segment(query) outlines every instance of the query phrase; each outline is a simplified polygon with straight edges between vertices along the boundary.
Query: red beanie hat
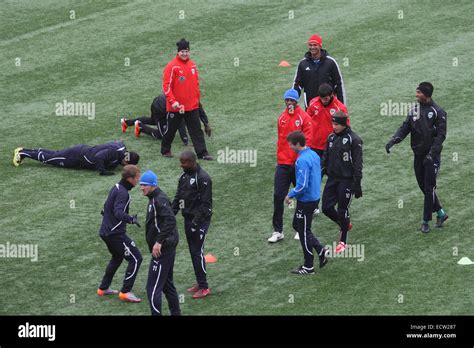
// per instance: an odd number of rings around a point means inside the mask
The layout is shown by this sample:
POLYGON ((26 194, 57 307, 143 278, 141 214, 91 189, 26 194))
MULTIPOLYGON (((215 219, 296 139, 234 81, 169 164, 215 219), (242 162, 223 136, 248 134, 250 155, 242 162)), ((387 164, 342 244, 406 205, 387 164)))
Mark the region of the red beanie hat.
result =
POLYGON ((308 43, 315 43, 319 45, 321 48, 322 46, 322 38, 316 34, 313 35, 309 38, 308 43))

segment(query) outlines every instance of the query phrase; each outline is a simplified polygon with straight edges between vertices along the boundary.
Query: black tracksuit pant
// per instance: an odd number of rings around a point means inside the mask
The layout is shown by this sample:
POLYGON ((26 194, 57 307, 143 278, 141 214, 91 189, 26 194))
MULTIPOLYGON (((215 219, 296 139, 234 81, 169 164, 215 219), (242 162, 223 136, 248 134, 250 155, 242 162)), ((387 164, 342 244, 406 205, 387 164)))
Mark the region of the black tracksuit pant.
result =
POLYGON ((178 294, 173 282, 173 273, 176 250, 174 248, 169 250, 164 251, 160 256, 156 258, 152 256, 150 263, 147 283, 146 287, 147 291, 147 295, 149 302, 152 316, 161 316, 162 298, 162 293, 164 293, 167 300, 171 315, 176 316, 181 315, 178 294))
POLYGON ((442 208, 435 191, 436 189, 436 180, 440 165, 440 156, 432 155, 433 161, 425 161, 426 155, 414 155, 414 168, 417 181, 420 188, 424 195, 424 202, 423 221, 431 221, 433 212, 436 212, 442 208))
POLYGON ((198 228, 194 231, 192 231, 192 216, 184 216, 185 231, 186 237, 190 253, 195 274, 197 282, 199 289, 207 289, 209 288, 207 280, 206 263, 204 255, 204 248, 205 238, 210 225, 210 220, 205 222, 201 225, 196 227, 198 228))
POLYGON ((322 209, 324 214, 339 225, 341 233, 340 241, 347 243, 347 236, 350 220, 349 208, 352 199, 351 182, 338 181, 333 178, 329 177, 325 186, 322 199, 322 209), (337 204, 337 211, 335 207, 337 204))
POLYGON ((289 190, 290 184, 293 184, 294 187, 296 183, 295 171, 295 167, 290 165, 280 164, 276 165, 274 180, 274 206, 272 222, 273 222, 273 228, 275 232, 283 232, 283 220, 284 204, 284 200, 289 190))
MULTIPOLYGON (((126 120, 126 124, 129 126, 133 126, 136 120, 140 121, 141 125, 141 131, 146 134, 151 136, 158 140, 162 139, 164 134, 168 131, 168 123, 166 119, 161 120, 157 117, 151 116, 153 117, 143 117, 132 119, 126 120), (147 125, 154 125, 158 128, 151 127, 147 125)), ((183 119, 178 129, 180 137, 184 144, 187 145, 189 141, 184 120, 183 119)))
POLYGON ((313 262, 314 260, 313 249, 315 249, 319 257, 324 257, 323 252, 324 248, 316 237, 312 234, 311 227, 314 210, 316 209, 317 203, 316 201, 312 202, 307 202, 297 201, 297 203, 293 223, 293 228, 298 232, 304 255, 304 267, 308 269, 313 269, 313 262))
POLYGON ((142 255, 136 246, 134 241, 130 239, 125 233, 120 233, 107 236, 101 236, 112 256, 112 257, 106 269, 105 274, 99 287, 102 290, 108 289, 116 272, 125 258, 129 262, 125 273, 125 277, 121 291, 124 293, 130 292, 132 289, 142 261, 142 255))
POLYGON ((33 160, 39 161, 50 165, 67 168, 81 168, 81 152, 87 145, 76 145, 59 151, 44 149, 24 149, 20 152, 21 158, 29 158, 33 160))
POLYGON ((175 134, 183 120, 184 119, 196 153, 198 158, 208 155, 203 132, 201 128, 201 122, 199 116, 199 108, 194 110, 185 112, 182 114, 178 112, 172 113, 167 113, 166 117, 168 126, 167 132, 163 134, 163 138, 161 144, 161 153, 164 154, 171 151, 171 145, 174 139, 175 134))

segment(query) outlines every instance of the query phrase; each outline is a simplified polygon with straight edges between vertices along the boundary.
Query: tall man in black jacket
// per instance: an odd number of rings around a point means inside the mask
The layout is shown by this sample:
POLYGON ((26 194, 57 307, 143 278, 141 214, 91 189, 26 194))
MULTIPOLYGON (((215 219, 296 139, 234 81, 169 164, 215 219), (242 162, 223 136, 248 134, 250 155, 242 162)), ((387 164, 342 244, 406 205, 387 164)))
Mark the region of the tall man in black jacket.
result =
POLYGON ((21 147, 16 148, 14 152, 13 164, 18 167, 24 159, 27 158, 45 163, 50 165, 67 168, 84 169, 96 170, 101 175, 113 175, 112 169, 119 165, 124 165, 131 164, 136 165, 139 161, 139 155, 134 152, 128 151, 124 143, 119 141, 115 141, 93 146, 83 144, 75 145, 69 148, 57 151, 40 148, 36 149, 25 149, 21 147))
POLYGON ((352 228, 350 221, 349 209, 353 193, 356 199, 362 197, 361 181, 362 177, 362 140, 348 125, 348 117, 343 111, 338 111, 332 116, 332 120, 334 131, 328 137, 326 149, 323 155, 322 174, 327 174, 328 178, 324 189, 322 201, 322 209, 324 214, 339 225, 340 229, 340 239, 335 251, 336 254, 343 252, 346 247, 348 231, 352 228), (335 208, 337 203, 337 211, 335 208))
POLYGON ((176 252, 176 248, 179 238, 176 224, 176 220, 168 197, 158 186, 158 180, 156 175, 153 171, 149 170, 144 173, 140 179, 140 184, 143 194, 149 198, 146 221, 146 241, 152 256, 150 263, 147 284, 147 294, 150 305, 151 312, 153 316, 161 316, 161 303, 162 291, 167 299, 171 315, 180 315, 179 298, 173 282, 173 271, 176 252))
POLYGON ((304 102, 307 109, 311 100, 318 96, 318 91, 320 84, 327 83, 333 88, 338 100, 347 105, 346 95, 343 78, 338 64, 334 58, 330 56, 326 50, 322 48, 322 38, 317 35, 312 35, 308 41, 308 51, 298 65, 293 82, 293 87, 300 95, 304 88, 304 102))
POLYGON ((206 262, 204 256, 204 244, 206 235, 210 225, 212 213, 212 182, 208 173, 201 168, 197 161, 196 155, 190 151, 184 151, 180 156, 180 160, 183 173, 180 177, 176 194, 172 204, 174 215, 181 209, 184 218, 185 232, 196 277, 198 283, 187 289, 188 292, 194 293, 193 298, 200 298, 208 296, 210 292, 207 280, 206 267, 206 262))
POLYGON ((126 224, 135 224, 140 227, 138 222, 137 215, 129 215, 130 196, 129 192, 138 182, 140 178, 140 170, 135 165, 127 165, 123 168, 121 181, 113 186, 104 205, 102 213, 103 217, 99 233, 101 238, 105 243, 112 256, 112 257, 106 269, 105 274, 99 287, 96 293, 100 296, 117 294, 118 291, 110 289, 110 285, 117 270, 125 258, 128 262, 128 266, 126 270, 125 277, 122 288, 119 294, 119 298, 124 301, 131 302, 142 302, 132 291, 133 286, 143 258, 134 241, 129 238, 126 233, 126 224))
POLYGON ((424 234, 429 232, 429 221, 431 221, 433 212, 437 212, 437 220, 435 226, 440 228, 449 217, 442 208, 436 193, 436 180, 440 165, 440 159, 444 141, 447 133, 447 113, 431 99, 434 88, 432 84, 428 82, 421 82, 416 90, 416 99, 418 103, 414 108, 409 111, 407 118, 391 139, 386 145, 386 151, 390 154, 390 148, 395 144, 399 144, 410 132, 411 136, 411 147, 414 154, 414 166, 416 178, 420 189, 424 194, 424 203, 423 220, 421 226, 421 230, 424 234))
MULTIPOLYGON (((143 117, 132 119, 121 118, 121 122, 122 132, 125 133, 128 127, 134 125, 135 127, 134 132, 136 137, 140 136, 141 132, 152 136, 156 139, 162 139, 164 135, 168 130, 169 126, 169 114, 166 110, 166 98, 164 94, 159 94, 153 101, 151 105, 151 112, 150 117, 143 117), (149 126, 150 125, 156 125, 156 129, 149 126)), ((199 103, 199 117, 204 126, 205 132, 210 138, 212 129, 211 129, 207 115, 201 103, 199 103)), ((188 145, 189 139, 186 130, 185 120, 183 119, 178 129, 181 139, 185 145, 188 145)))

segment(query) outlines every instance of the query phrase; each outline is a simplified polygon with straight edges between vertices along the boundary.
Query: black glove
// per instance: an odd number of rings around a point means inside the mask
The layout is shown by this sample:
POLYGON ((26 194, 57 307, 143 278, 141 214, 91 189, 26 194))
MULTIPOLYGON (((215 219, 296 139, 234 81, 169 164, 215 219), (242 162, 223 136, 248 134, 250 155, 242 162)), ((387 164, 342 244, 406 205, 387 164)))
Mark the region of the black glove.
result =
POLYGON ((356 199, 361 198, 362 196, 362 192, 361 183, 360 179, 356 179, 351 185, 351 189, 352 193, 354 193, 356 199))
POLYGON ((109 171, 103 170, 105 171, 101 171, 100 174, 100 175, 104 176, 108 176, 116 174, 115 173, 111 171, 109 171))
POLYGON ((136 214, 132 216, 132 222, 130 223, 135 224, 140 228, 141 228, 141 225, 139 224, 137 215, 136 214))
POLYGON ((100 214, 103 216, 104 216, 104 210, 101 210, 100 214))
POLYGON ((193 233, 197 231, 199 227, 197 223, 193 220, 191 223, 191 232, 193 232, 193 233))
POLYGON ((433 158, 431 154, 432 153, 428 153, 425 157, 423 161, 423 165, 425 166, 432 163, 433 162, 433 158))
POLYGON ((211 134, 212 130, 209 124, 205 124, 205 133, 209 136, 207 137, 211 137, 211 134))
POLYGON ((389 154, 390 152, 391 146, 392 148, 395 143, 394 139, 392 139, 386 144, 385 148, 387 153, 389 154))

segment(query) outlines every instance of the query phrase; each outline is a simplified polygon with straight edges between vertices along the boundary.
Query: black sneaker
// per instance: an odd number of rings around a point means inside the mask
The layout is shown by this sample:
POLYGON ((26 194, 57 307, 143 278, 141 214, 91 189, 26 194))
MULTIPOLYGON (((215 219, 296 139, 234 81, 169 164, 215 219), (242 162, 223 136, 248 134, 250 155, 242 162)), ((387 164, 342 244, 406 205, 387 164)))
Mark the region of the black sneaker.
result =
POLYGON ((442 224, 450 217, 446 214, 445 215, 441 217, 437 217, 435 225, 436 228, 442 228, 442 224))
POLYGON ((203 155, 205 156, 201 157, 201 159, 211 161, 214 159, 212 156, 208 155, 203 155))
POLYGON ((421 232, 425 233, 429 233, 430 229, 429 228, 429 224, 427 223, 422 223, 421 228, 420 227, 421 232))
POLYGON ((307 268, 301 265, 295 269, 290 272, 294 274, 307 275, 314 274, 314 267, 312 268, 307 268))
POLYGON ((172 158, 173 156, 171 152, 169 152, 171 151, 167 152, 161 155, 164 157, 168 158, 172 158))
POLYGON ((319 268, 323 268, 328 262, 328 260, 327 256, 329 252, 329 250, 325 248, 324 248, 319 256, 319 268))

